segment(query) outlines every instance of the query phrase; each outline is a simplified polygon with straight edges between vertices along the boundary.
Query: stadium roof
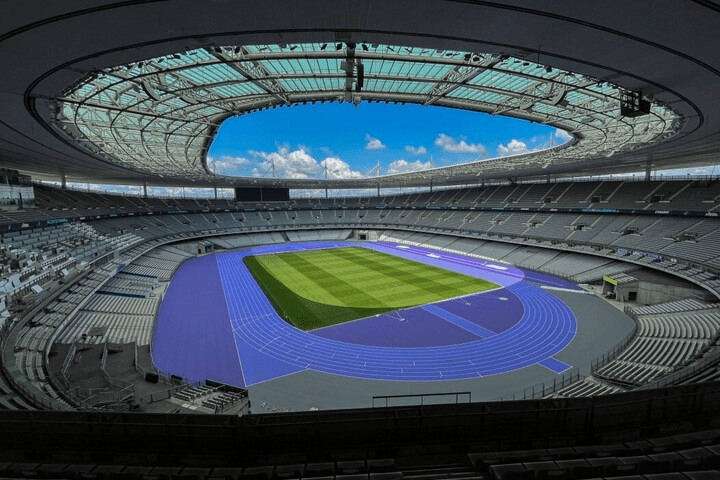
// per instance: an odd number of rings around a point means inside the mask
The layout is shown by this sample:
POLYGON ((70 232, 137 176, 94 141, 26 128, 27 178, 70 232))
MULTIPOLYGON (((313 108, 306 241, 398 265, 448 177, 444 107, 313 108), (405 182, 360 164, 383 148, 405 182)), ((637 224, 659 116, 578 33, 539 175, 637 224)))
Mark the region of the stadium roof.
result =
POLYGON ((720 129, 718 38, 714 33, 720 9, 708 2, 493 2, 440 0, 340 2, 322 1, 171 2, 149 1, 116 3, 95 1, 57 5, 31 1, 14 4, 0 20, 0 58, 6 71, 1 82, 4 108, 0 112, 0 164, 45 179, 93 182, 208 186, 277 185, 299 188, 357 188, 381 186, 476 183, 482 179, 586 175, 717 163, 720 129), (262 109, 318 101, 420 103, 506 115, 555 126, 574 134, 571 143, 550 150, 503 159, 484 160, 415 173, 351 180, 237 178, 213 175, 204 162, 216 129, 226 118, 262 109), (636 105, 621 115, 621 102, 636 105))

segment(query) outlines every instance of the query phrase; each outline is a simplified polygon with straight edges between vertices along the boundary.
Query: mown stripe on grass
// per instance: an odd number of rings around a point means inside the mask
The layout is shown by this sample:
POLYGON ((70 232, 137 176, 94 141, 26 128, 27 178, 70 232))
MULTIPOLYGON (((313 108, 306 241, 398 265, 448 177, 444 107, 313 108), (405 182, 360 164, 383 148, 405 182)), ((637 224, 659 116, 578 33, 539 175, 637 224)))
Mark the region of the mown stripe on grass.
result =
POLYGON ((458 295, 458 289, 464 291, 473 291, 477 288, 481 290, 488 288, 488 283, 484 281, 452 272, 447 272, 437 268, 423 265, 422 275, 413 272, 395 265, 398 264, 405 264, 405 262, 398 262, 396 258, 385 254, 379 254, 390 258, 384 258, 385 262, 381 262, 372 256, 357 252, 364 249, 347 248, 349 249, 335 249, 329 252, 333 255, 345 259, 365 269, 369 269, 382 275, 412 286, 417 290, 425 292, 435 299, 458 295), (433 276, 450 280, 454 278, 459 279, 448 284, 437 281, 433 276))
MULTIPOLYGON (((323 251, 303 252, 302 257, 325 271, 330 271, 337 277, 377 300, 380 305, 392 306, 397 308, 434 300, 434 296, 428 300, 429 293, 418 289, 413 285, 376 271, 376 266, 358 264, 334 255, 331 250, 323 251)), ((352 296, 353 291, 346 291, 336 282, 329 287, 335 297, 346 294, 344 305, 361 306, 367 305, 367 298, 352 296)), ((318 290, 309 290, 310 283, 303 280, 301 284, 294 283, 293 288, 297 293, 318 301, 332 301, 327 298, 323 299, 317 296, 318 290)), ((306 266, 294 265, 312 279, 318 274, 306 266)), ((283 267, 283 277, 287 279, 295 277, 296 271, 283 267)))
POLYGON ((327 293, 335 299, 335 304, 350 306, 364 306, 371 305, 377 307, 384 307, 388 306, 384 302, 343 280, 326 269, 298 255, 279 255, 279 258, 288 266, 300 272, 307 278, 307 282, 317 285, 322 291, 316 292, 313 298, 322 298, 322 293, 327 293))
POLYGON ((262 262, 256 257, 248 256, 243 259, 245 264, 256 279, 267 297, 276 309, 284 318, 297 326, 297 323, 306 319, 317 319, 317 315, 307 303, 302 301, 302 297, 298 297, 292 290, 285 285, 263 266, 262 262))

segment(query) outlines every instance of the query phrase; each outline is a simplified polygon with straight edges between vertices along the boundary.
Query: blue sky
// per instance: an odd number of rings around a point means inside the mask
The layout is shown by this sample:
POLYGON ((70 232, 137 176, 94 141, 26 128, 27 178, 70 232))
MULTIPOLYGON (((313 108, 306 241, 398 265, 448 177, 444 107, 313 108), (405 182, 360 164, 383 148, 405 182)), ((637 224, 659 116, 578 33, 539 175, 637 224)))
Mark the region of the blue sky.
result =
POLYGON ((351 104, 328 103, 278 108, 229 119, 223 123, 209 151, 209 167, 221 174, 268 177, 273 175, 288 178, 318 178, 326 175, 330 178, 355 178, 375 175, 379 161, 381 174, 397 173, 528 152, 545 148, 552 142, 557 146, 571 138, 568 134, 555 128, 506 117, 498 117, 462 110, 414 105, 372 104, 362 103, 357 107, 351 104))

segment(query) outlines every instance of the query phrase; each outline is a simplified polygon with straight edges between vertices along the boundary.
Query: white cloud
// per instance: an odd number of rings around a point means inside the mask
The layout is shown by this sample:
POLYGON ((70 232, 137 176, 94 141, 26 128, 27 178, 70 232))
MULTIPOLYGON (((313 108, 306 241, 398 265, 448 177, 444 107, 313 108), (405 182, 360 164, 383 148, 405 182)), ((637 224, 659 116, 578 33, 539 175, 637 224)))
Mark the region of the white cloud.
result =
POLYGON ((422 146, 417 147, 409 145, 404 147, 405 151, 412 155, 423 155, 427 153, 427 149, 423 146, 422 146))
POLYGON ((409 162, 403 159, 392 161, 389 166, 386 173, 389 175, 396 174, 412 172, 416 171, 429 169, 433 167, 432 161, 422 162, 418 160, 411 162, 409 162))
POLYGON ((368 150, 377 150, 386 148, 386 147, 382 142, 382 141, 378 139, 373 137, 369 134, 365 134, 366 147, 364 147, 368 150))
POLYGON ((355 171, 350 168, 349 164, 337 157, 329 157, 320 162, 324 175, 325 168, 327 168, 328 178, 333 179, 349 179, 362 178, 363 176, 362 172, 355 171))
POLYGON ((364 177, 362 173, 351 169, 350 165, 338 157, 327 157, 320 162, 310 154, 307 147, 301 146, 293 150, 283 145, 275 152, 250 151, 252 155, 258 158, 257 166, 252 171, 252 175, 256 177, 271 177, 274 169, 276 177, 281 178, 306 179, 311 178, 323 178, 327 167, 328 178, 337 179, 364 177))
POLYGON ((564 142, 571 140, 573 137, 571 134, 564 130, 557 128, 559 129, 556 129, 554 134, 556 139, 562 140, 564 142))
POLYGON ((251 160, 243 157, 222 156, 218 159, 208 156, 207 161, 208 167, 211 172, 216 172, 219 174, 233 174, 239 172, 243 166, 254 164, 251 160))
POLYGON ((323 170, 320 165, 307 151, 303 146, 291 151, 288 146, 280 146, 276 152, 267 153, 267 152, 253 151, 249 152, 260 159, 258 166, 253 169, 252 175, 258 177, 271 177, 274 169, 274 177, 300 179, 305 179, 317 176, 323 170))
POLYGON ((463 137, 459 141, 452 137, 441 132, 434 143, 437 146, 443 148, 444 151, 451 153, 471 153, 475 154, 486 155, 486 148, 481 144, 468 143, 463 137))
POLYGON ((527 146, 524 142, 513 139, 506 145, 498 145, 498 152, 500 156, 505 156, 523 154, 529 152, 527 146))

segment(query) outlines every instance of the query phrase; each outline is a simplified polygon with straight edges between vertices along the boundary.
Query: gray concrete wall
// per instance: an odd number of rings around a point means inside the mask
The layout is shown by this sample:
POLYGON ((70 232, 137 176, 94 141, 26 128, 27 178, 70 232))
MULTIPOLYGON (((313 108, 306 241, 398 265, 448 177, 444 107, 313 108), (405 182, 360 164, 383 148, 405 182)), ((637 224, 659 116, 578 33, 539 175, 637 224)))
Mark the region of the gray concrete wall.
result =
POLYGON ((355 230, 353 233, 353 239, 358 240, 378 241, 380 235, 378 231, 372 230, 355 230))
POLYGON ((670 285, 655 283, 641 280, 638 285, 637 302, 641 304, 647 304, 647 305, 667 302, 695 296, 702 293, 699 289, 688 286, 670 285))

